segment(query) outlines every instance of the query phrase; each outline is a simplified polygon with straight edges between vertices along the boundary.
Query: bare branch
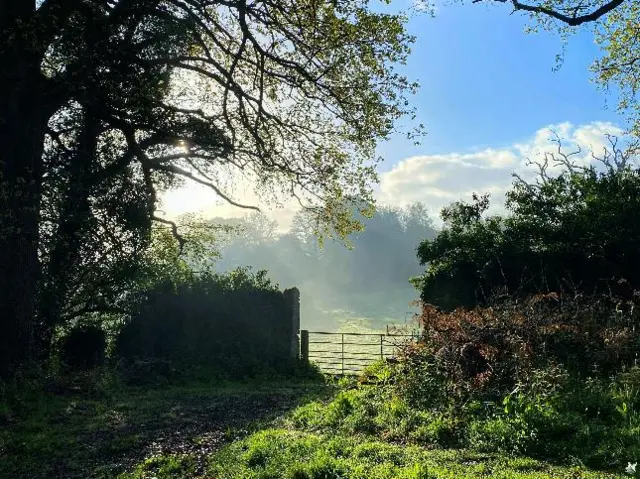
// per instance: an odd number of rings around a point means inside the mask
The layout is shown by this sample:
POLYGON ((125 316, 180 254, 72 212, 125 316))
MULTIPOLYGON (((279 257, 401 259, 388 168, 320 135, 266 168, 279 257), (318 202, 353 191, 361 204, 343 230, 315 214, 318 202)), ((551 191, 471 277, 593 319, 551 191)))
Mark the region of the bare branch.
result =
MULTIPOLYGON (((494 0, 503 3, 510 2, 513 6, 515 11, 524 11, 546 15, 562 22, 570 26, 579 26, 585 23, 595 22, 608 13, 623 4, 626 0, 612 0, 593 11, 587 14, 581 15, 576 15, 581 8, 577 7, 573 9, 573 15, 568 15, 541 5, 531 5, 523 3, 517 0, 494 0)), ((485 0, 473 0, 472 3, 478 3, 485 0)))
POLYGON ((598 161, 611 170, 620 170, 626 168, 636 157, 638 149, 638 139, 623 149, 618 146, 619 140, 617 136, 609 134, 605 134, 609 143, 609 147, 604 146, 602 155, 598 156, 592 151, 591 156, 594 161, 598 161))
POLYGON ((152 169, 171 173, 188 178, 210 188, 219 196, 232 205, 241 208, 254 210, 259 212, 260 210, 257 206, 245 205, 237 202, 221 191, 217 186, 210 182, 197 177, 192 173, 178 166, 170 164, 153 164, 150 165, 152 169))

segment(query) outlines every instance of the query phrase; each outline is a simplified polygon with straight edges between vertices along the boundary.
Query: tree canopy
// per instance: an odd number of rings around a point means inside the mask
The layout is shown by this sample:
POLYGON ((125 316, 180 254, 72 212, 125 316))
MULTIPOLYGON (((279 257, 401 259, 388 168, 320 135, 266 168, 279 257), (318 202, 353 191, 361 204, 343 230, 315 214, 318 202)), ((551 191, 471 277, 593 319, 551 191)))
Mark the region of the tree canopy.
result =
MULTIPOLYGON (((407 57, 412 38, 405 33, 403 16, 371 12, 366 1, 330 2, 271 0, 250 3, 202 0, 48 0, 25 2, 2 0, 0 4, 0 173, 0 302, 4 312, 0 331, 3 368, 18 363, 34 349, 34 338, 55 325, 77 276, 117 279, 118 273, 130 277, 150 238, 153 220, 176 228, 156 212, 157 192, 186 180, 198 182, 214 190, 220 198, 239 207, 257 209, 257 205, 241 205, 233 195, 233 179, 240 175, 255 181, 263 201, 277 201, 283 194, 295 196, 326 233, 341 236, 360 227, 344 204, 347 198, 370 199, 376 163, 375 142, 392 134, 396 119, 411 113, 406 97, 417 87, 393 69, 407 57)), ((103 295, 98 287, 89 296, 103 295)))

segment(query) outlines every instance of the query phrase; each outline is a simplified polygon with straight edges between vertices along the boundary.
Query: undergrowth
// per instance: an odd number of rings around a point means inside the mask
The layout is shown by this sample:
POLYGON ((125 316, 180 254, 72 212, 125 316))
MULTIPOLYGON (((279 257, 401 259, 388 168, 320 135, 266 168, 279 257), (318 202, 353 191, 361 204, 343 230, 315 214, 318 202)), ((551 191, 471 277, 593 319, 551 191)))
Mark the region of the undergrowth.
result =
POLYGON ((600 378, 576 379, 559 366, 532 371, 527 383, 520 383, 505 395, 491 397, 495 392, 473 392, 451 383, 438 370, 437 359, 422 351, 422 362, 411 362, 412 377, 406 370, 407 362, 380 364, 368 369, 359 380, 343 382, 341 390, 329 401, 314 401, 299 407, 278 422, 274 428, 262 431, 229 446, 211 460, 209 474, 220 478, 361 479, 484 477, 525 478, 567 477, 578 478, 637 477, 633 464, 640 455, 640 369, 634 368, 607 379, 600 378))
POLYGON ((609 380, 592 378, 578 383, 558 367, 536 371, 528 384, 519 384, 512 392, 496 398, 467 396, 463 398, 452 395, 452 386, 434 380, 425 370, 425 384, 417 384, 422 396, 408 394, 406 383, 396 380, 387 367, 368 373, 369 381, 375 378, 377 385, 356 386, 343 390, 328 404, 313 402, 296 409, 286 421, 291 428, 317 433, 337 433, 346 435, 370 435, 389 442, 412 444, 432 449, 466 449, 479 452, 521 455, 568 464, 583 465, 602 470, 620 470, 640 456, 640 369, 632 369, 609 380))

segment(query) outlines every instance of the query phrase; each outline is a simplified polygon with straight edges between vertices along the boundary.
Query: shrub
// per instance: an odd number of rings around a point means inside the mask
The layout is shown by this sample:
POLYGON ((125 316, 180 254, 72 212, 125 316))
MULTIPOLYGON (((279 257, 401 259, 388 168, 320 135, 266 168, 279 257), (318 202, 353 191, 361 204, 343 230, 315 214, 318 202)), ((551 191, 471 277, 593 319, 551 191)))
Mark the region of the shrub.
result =
POLYGON ((614 142, 597 164, 584 165, 573 163, 572 155, 550 155, 540 164, 537 176, 531 183, 516 175, 512 188, 506 193, 506 215, 491 215, 489 195, 473 195, 471 202, 460 201, 443 208, 441 212, 444 227, 435 238, 423 241, 417 250, 420 263, 427 266, 427 272, 414 280, 424 301, 452 311, 458 306, 472 307, 491 304, 497 296, 506 295, 527 298, 534 294, 565 291, 589 295, 612 292, 630 298, 640 287, 640 171, 637 155, 617 149, 614 142))
POLYGON ((504 392, 513 388, 518 381, 526 382, 531 371, 546 368, 555 364, 562 364, 569 373, 578 377, 605 376, 635 365, 640 337, 640 316, 633 304, 619 302, 609 297, 596 296, 586 297, 568 297, 553 294, 536 296, 526 300, 508 301, 489 307, 479 307, 469 310, 461 308, 451 312, 443 312, 430 305, 424 305, 420 318, 424 332, 420 348, 408 351, 406 362, 413 365, 426 361, 431 363, 431 370, 438 364, 438 370, 448 379, 469 389, 504 392), (476 354, 465 354, 465 349, 476 354))
POLYGON ((521 384, 512 392, 503 397, 499 407, 495 407, 487 417, 473 423, 469 431, 469 441, 472 446, 484 451, 498 450, 503 452, 542 456, 565 456, 568 440, 574 438, 584 421, 562 401, 562 394, 571 390, 561 379, 558 383, 558 376, 565 378, 561 370, 553 368, 545 371, 535 371, 528 384, 521 384))
POLYGON ((252 375, 265 370, 294 371, 295 366, 290 354, 290 340, 293 334, 290 308, 284 295, 266 277, 264 271, 253 275, 245 269, 222 275, 208 274, 178 285, 164 284, 147 292, 146 299, 139 310, 123 328, 116 340, 116 355, 130 362, 153 359, 171 363, 173 367, 182 371, 189 370, 209 369, 234 377, 252 375))
POLYGON ((103 329, 98 326, 80 326, 71 330, 62 340, 60 347, 60 353, 62 361, 68 366, 75 369, 84 368, 91 368, 103 364, 105 359, 106 343, 106 335, 103 329))
POLYGON ((440 413, 426 416, 424 423, 416 427, 410 432, 409 437, 417 443, 448 448, 458 447, 463 444, 461 435, 463 428, 460 423, 460 419, 453 414, 444 414, 440 413))

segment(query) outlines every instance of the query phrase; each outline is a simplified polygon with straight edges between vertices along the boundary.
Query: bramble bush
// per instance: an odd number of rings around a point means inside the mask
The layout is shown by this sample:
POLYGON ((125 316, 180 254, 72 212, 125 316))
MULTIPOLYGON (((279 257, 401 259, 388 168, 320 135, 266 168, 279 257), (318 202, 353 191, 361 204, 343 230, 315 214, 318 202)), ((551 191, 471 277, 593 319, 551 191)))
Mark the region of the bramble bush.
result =
MULTIPOLYGON (((636 366, 640 344, 640 317, 634 301, 613 298, 609 296, 573 297, 555 294, 546 294, 519 300, 510 300, 488 307, 477 307, 472 310, 460 308, 451 312, 443 312, 430 305, 424 305, 419 319, 423 329, 423 337, 418 347, 432 354, 449 379, 458 382, 464 380, 471 388, 488 390, 494 387, 501 391, 511 388, 519 381, 527 381, 530 371, 560 364, 574 377, 605 376, 636 366)), ((423 356, 415 360, 408 349, 406 361, 424 361, 423 356)))
POLYGON ((617 302, 605 297, 575 298, 546 295, 468 311, 461 309, 446 313, 426 304, 421 315, 424 330, 422 340, 404 348, 397 363, 387 366, 392 371, 377 375, 384 379, 377 388, 380 392, 405 401, 408 408, 430 413, 430 420, 407 434, 414 440, 429 440, 440 447, 463 446, 483 452, 515 453, 542 458, 571 459, 599 468, 618 468, 640 454, 640 370, 636 365, 636 352, 638 348, 637 315, 633 304, 617 302), (427 433, 442 423, 451 425, 446 435, 427 433), (474 349, 480 356, 463 355, 464 347, 474 349), (467 361, 477 361, 471 368, 467 361))

